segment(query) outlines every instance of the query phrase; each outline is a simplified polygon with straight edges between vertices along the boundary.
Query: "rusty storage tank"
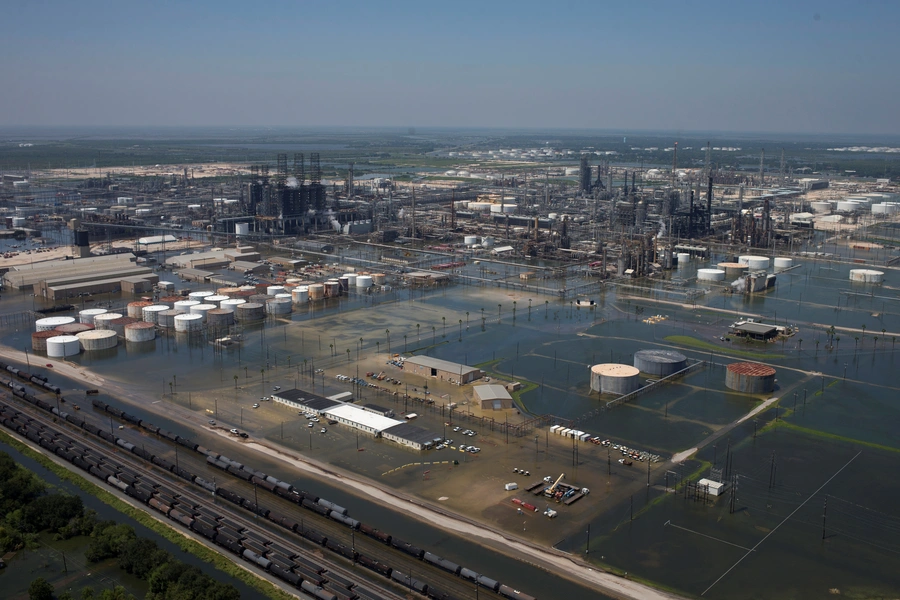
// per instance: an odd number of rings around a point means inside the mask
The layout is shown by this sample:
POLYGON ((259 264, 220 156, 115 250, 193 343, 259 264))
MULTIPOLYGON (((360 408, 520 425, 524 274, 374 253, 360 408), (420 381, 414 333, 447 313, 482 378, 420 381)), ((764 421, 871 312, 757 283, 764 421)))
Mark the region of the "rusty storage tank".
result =
POLYGON ((147 306, 151 306, 153 302, 145 301, 136 301, 128 303, 127 308, 127 316, 134 318, 141 319, 142 317, 142 309, 147 306))
POLYGON ((125 336, 126 342, 141 342, 154 340, 156 333, 155 327, 152 323, 144 322, 137 322, 125 326, 125 336))
POLYGON ((53 330, 59 333, 57 334, 70 335, 75 335, 78 333, 89 330, 94 329, 93 325, 84 324, 80 323, 71 323, 57 327, 53 330))
POLYGON ((108 323, 109 328, 116 332, 117 336, 124 337, 124 329, 126 325, 137 322, 140 322, 140 320, 135 318, 125 316, 117 319, 111 320, 108 323))
POLYGON ((719 269, 725 271, 725 279, 733 279, 744 275, 748 269, 748 265, 746 264, 735 262, 724 262, 717 265, 719 269))
POLYGON ((311 300, 322 300, 325 296, 325 286, 322 284, 312 284, 308 286, 309 298, 311 300))
POLYGON ((216 289, 219 295, 229 296, 229 297, 241 291, 241 287, 224 287, 216 289))
POLYGON ((610 393, 624 395, 637 390, 640 386, 639 370, 629 365, 614 363, 606 363, 591 366, 591 390, 603 393, 610 393))
POLYGON ((372 277, 374 285, 380 286, 385 284, 386 280, 386 274, 382 273, 374 273, 372 277))
POLYGON ((98 329, 79 333, 76 337, 78 338, 83 350, 88 352, 93 351, 107 350, 116 347, 118 343, 118 337, 115 331, 111 329, 106 329, 102 330, 98 329))
POLYGON ((57 330, 44 330, 42 331, 38 331, 31 334, 32 346, 33 351, 37 352, 46 353, 47 349, 47 339, 61 335, 57 330))
POLYGON ((341 295, 341 289, 340 282, 335 279, 324 281, 325 296, 330 298, 337 297, 341 295))
POLYGON ((742 392, 755 394, 770 393, 775 390, 775 378, 776 370, 769 366, 758 363, 748 362, 740 362, 727 365, 725 385, 730 389, 742 392))
POLYGON ((169 308, 173 308, 175 303, 183 300, 183 297, 179 296, 165 296, 160 298, 156 304, 165 305, 169 308))
POLYGON ((207 313, 211 310, 218 308, 213 304, 199 304, 191 307, 190 314, 201 315, 205 323, 207 318, 207 313))
POLYGON ((110 322, 124 317, 124 314, 108 312, 94 317, 94 327, 98 330, 106 330, 111 329, 110 322))
POLYGON ((255 303, 247 303, 236 306, 235 319, 239 321, 257 321, 265 318, 265 309, 263 304, 255 303))
POLYGON ((206 314, 207 318, 207 324, 210 328, 225 327, 232 325, 234 321, 234 311, 227 309, 218 308, 209 310, 206 314))
POLYGON ((664 377, 685 369, 687 366, 687 357, 680 353, 672 350, 650 349, 637 351, 634 356, 634 365, 639 371, 653 376, 664 377))

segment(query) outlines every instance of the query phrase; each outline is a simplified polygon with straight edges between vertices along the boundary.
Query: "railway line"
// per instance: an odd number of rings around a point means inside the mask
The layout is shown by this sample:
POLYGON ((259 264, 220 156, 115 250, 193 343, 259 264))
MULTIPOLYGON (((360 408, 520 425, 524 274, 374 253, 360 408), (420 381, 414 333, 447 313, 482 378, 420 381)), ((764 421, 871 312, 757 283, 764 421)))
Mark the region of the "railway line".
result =
MULTIPOLYGON (((377 593, 359 584, 361 566, 405 589, 436 600, 448 600, 492 593, 511 600, 533 600, 531 596, 351 518, 346 509, 233 460, 97 400, 92 403, 97 414, 90 416, 86 410, 78 416, 60 411, 59 392, 42 384, 41 389, 57 393, 57 407, 35 397, 16 381, 2 381, 20 402, 20 407, 1 406, 0 422, 197 534, 251 563, 253 569, 272 575, 311 596, 325 600, 399 597, 383 585, 377 593), (154 454, 114 433, 112 417, 128 423, 128 431, 154 435, 174 445, 175 463, 169 461, 165 449, 154 454), (63 434, 46 413, 52 413, 70 426, 102 439, 91 441, 90 447, 63 434), (109 433, 90 421, 105 423, 110 418, 109 433), (224 471, 228 486, 214 483, 224 471), (323 564, 326 552, 331 551, 327 569, 323 564), (153 465, 133 465, 138 458, 153 465), (112 453, 102 444, 115 444, 112 453), (241 507, 241 513, 225 503, 241 507), (178 453, 179 446, 190 451, 178 453), (266 506, 258 501, 261 494, 266 506)), ((35 385, 28 373, 16 373, 0 362, 0 368, 35 385)))

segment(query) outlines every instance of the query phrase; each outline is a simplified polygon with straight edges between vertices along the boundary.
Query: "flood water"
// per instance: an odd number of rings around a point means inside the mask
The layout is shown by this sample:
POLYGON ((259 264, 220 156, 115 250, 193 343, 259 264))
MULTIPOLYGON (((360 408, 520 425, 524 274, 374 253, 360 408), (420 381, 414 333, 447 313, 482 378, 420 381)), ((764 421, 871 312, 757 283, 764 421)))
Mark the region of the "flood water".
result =
MULTIPOLYGON (((595 288, 593 309, 512 284, 530 265, 470 265, 465 270, 493 281, 485 286, 454 285, 429 291, 400 288, 299 309, 287 320, 244 326, 241 349, 215 353, 203 339, 167 336, 145 346, 124 345, 103 355, 84 353, 70 360, 111 378, 129 372, 135 392, 167 402, 174 389, 202 396, 216 389, 219 420, 256 423, 247 402, 268 393, 270 384, 304 387, 325 395, 354 390, 333 376, 383 364, 387 352, 415 352, 471 365, 487 363, 490 371, 538 385, 520 397, 524 413, 578 420, 578 429, 664 457, 715 439, 684 465, 654 466, 648 487, 644 463, 611 469, 614 494, 595 489, 578 510, 536 527, 533 535, 568 552, 585 556, 588 522, 592 536, 587 560, 694 595, 713 597, 817 597, 836 592, 864 597, 898 594, 897 545, 888 535, 899 523, 894 477, 900 451, 894 424, 900 422, 894 341, 900 333, 900 298, 894 284, 898 272, 887 266, 884 284, 864 285, 849 282, 849 270, 860 265, 794 257, 795 269, 777 274, 776 288, 756 295, 731 294, 729 283, 696 281, 696 271, 732 258, 720 256, 707 261, 695 260, 659 281, 619 281, 595 288), (692 361, 713 363, 622 406, 602 411, 609 397, 590 392, 589 366, 602 362, 632 363, 635 351, 654 348, 679 350, 692 361), (772 394, 750 395, 725 388, 725 365, 749 359, 776 367, 776 389, 772 394), (737 483, 736 495, 702 502, 682 493, 682 476, 709 476, 709 467, 724 467, 726 452, 737 483), (762 345, 723 340, 732 321, 747 316, 800 329, 787 340, 762 345), (720 437, 716 435, 770 396, 781 401, 720 437), (822 541, 821 518, 826 498, 828 519, 822 541), (329 377, 309 374, 320 367, 329 377)), ((359 500, 341 488, 293 475, 296 481, 349 508, 352 515, 542 598, 577 596, 582 589, 550 574, 523 569, 519 562, 375 504, 359 500)), ((577 467, 587 477, 606 478, 607 453, 585 448, 577 467)), ((378 460, 360 461, 323 450, 322 456, 369 476, 380 476, 378 460)), ((29 344, 30 328, 8 329, 4 342, 14 348, 29 344)), ((404 451, 384 450, 387 468, 420 459, 404 451)), ((500 435, 481 432, 498 450, 484 450, 482 461, 500 460, 500 435)), ((302 446, 306 436, 294 422, 289 445, 302 446)), ((375 391, 362 390, 362 401, 390 402, 375 391)), ((277 426, 262 425, 266 435, 277 442, 277 426)), ((881 250, 865 259, 881 262, 890 256, 881 250)), ((425 424, 440 427, 440 416, 425 415, 425 424)), ((556 475, 568 465, 546 464, 556 475)), ((177 432, 181 426, 152 418, 177 432)), ((564 284, 541 281, 541 289, 564 284)))

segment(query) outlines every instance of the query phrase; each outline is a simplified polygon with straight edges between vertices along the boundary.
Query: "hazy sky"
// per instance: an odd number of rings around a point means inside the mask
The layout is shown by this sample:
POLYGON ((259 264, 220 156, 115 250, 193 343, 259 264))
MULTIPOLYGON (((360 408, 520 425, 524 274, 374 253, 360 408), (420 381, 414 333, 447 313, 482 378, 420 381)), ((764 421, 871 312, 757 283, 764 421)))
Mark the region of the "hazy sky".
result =
POLYGON ((339 0, 256 2, 223 0, 183 2, 6 0, 0 26, 0 125, 303 125, 562 127, 789 132, 900 133, 900 34, 900 2, 893 0, 745 2, 641 1, 478 1, 352 2, 339 0))

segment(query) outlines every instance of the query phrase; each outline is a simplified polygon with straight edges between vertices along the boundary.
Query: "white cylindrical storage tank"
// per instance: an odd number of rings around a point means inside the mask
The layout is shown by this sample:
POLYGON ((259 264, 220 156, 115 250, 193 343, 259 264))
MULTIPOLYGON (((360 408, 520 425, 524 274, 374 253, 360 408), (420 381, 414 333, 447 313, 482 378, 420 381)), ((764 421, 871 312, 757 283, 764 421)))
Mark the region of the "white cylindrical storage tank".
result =
POLYGON ((723 281, 726 274, 724 270, 711 268, 704 268, 698 269, 697 276, 698 280, 713 281, 723 281))
POLYGON ((79 354, 81 351, 81 346, 79 337, 65 335, 52 337, 47 339, 46 344, 47 353, 48 357, 62 358, 79 354))
POLYGON ((246 303, 246 300, 242 299, 230 299, 220 302, 220 308, 234 313, 237 307, 246 303))
POLYGON ((690 253, 676 253, 677 267, 681 268, 685 266, 690 262, 690 253))
POLYGON ((105 312, 106 313, 94 316, 93 321, 95 328, 99 330, 112 329, 110 322, 121 318, 125 315, 118 313, 105 312))
POLYGON ((277 294, 284 293, 285 291, 285 287, 281 285, 269 285, 266 290, 266 295, 273 296, 277 294))
POLYGON ((266 313, 274 315, 284 315, 292 313, 292 303, 290 298, 274 298, 267 301, 266 306, 266 313))
POLYGON ((840 212, 855 212, 858 208, 858 204, 855 202, 846 200, 844 201, 838 201, 836 205, 836 210, 840 212))
POLYGON ((213 304, 197 304, 199 305, 192 306, 190 310, 190 314, 198 315, 202 316, 203 322, 206 322, 207 318, 207 313, 211 310, 217 307, 213 304))
POLYGON ((234 312, 228 309, 216 308, 218 309, 213 309, 207 312, 207 326, 211 328, 230 326, 234 321, 234 312))
POLYGON ((167 310, 156 313, 156 325, 168 329, 174 328, 174 317, 181 313, 179 311, 172 309, 167 310))
POLYGON ((48 317, 40 319, 35 322, 36 330, 39 331, 53 330, 60 326, 75 323, 75 318, 71 317, 48 317))
POLYGON ((298 284, 302 281, 301 280, 296 278, 289 278, 285 280, 285 284, 290 284, 294 285, 298 284))
POLYGON ((265 314, 264 305, 257 303, 244 303, 236 307, 235 315, 235 319, 241 321, 250 321, 261 320, 265 318, 265 314))
POLYGON ((470 246, 472 246, 479 243, 479 240, 477 236, 464 236, 464 241, 465 245, 470 246))
POLYGON ((172 308, 178 311, 183 314, 189 314, 192 307, 200 304, 200 302, 195 300, 182 300, 174 303, 172 308))
POLYGON ((349 290, 356 286, 356 282, 358 275, 357 273, 347 273, 343 276, 347 278, 348 288, 349 290))
POLYGON ((118 336, 115 331, 110 329, 104 330, 97 329, 80 333, 75 336, 79 339, 82 349, 86 351, 92 351, 107 350, 116 347, 118 343, 118 336))
POLYGON ((483 237, 481 241, 481 245, 486 248, 491 247, 494 245, 494 238, 489 236, 485 236, 487 237, 483 237))
POLYGON ((94 318, 97 316, 108 312, 107 309, 99 308, 93 308, 91 309, 86 309, 79 312, 79 322, 86 324, 94 324, 94 318))
POLYGON ((793 266, 793 259, 788 257, 774 257, 774 266, 776 270, 780 270, 787 269, 793 266))
POLYGON ((229 296, 216 294, 204 298, 203 302, 207 304, 212 304, 218 307, 222 301, 229 299, 229 296))
POLYGON ((235 223, 235 234, 238 236, 245 236, 249 235, 249 223, 235 223))
POLYGON ((150 306, 154 303, 147 301, 136 301, 127 304, 127 316, 130 317, 140 319, 142 318, 142 309, 147 306, 150 306))
POLYGON ((182 313, 174 316, 175 332, 185 332, 198 331, 202 328, 204 316, 195 314, 186 314, 182 313))
POLYGON ((883 279, 884 273, 880 271, 867 269, 852 269, 850 272, 850 280, 855 282, 872 283, 882 283, 883 279))
POLYGON ((373 283, 380 286, 386 284, 386 274, 382 273, 376 273, 372 275, 373 283))
POLYGON ((605 363, 591 366, 591 390, 603 393, 611 393, 623 395, 633 392, 640 387, 639 370, 633 366, 614 363, 605 363))
POLYGON ((811 202, 810 205, 813 211, 814 212, 823 214, 831 212, 832 206, 830 202, 811 202))
POLYGON ((308 286, 309 298, 312 300, 319 300, 324 298, 325 294, 325 288, 323 284, 312 284, 308 286))
POLYGON ((296 304, 306 304, 309 299, 309 290, 308 286, 298 286, 292 290, 292 301, 296 304))
POLYGON ((154 340, 156 333, 154 325, 152 323, 142 322, 134 323, 125 326, 125 339, 129 342, 141 342, 154 340))
POLYGON ((769 268, 770 261, 768 257, 753 255, 744 255, 739 257, 739 263, 748 265, 750 270, 760 270, 769 268))
POLYGON ((278 299, 283 299, 292 300, 292 293, 286 292, 285 293, 281 293, 276 295, 275 298, 278 299))
POLYGON ((157 324, 158 320, 158 314, 164 311, 172 310, 168 306, 160 304, 158 305, 151 305, 142 309, 142 320, 149 323, 157 324))
POLYGON ((360 289, 367 289, 373 287, 373 277, 368 275, 361 275, 357 277, 356 283, 356 287, 360 289))
POLYGON ((196 291, 188 294, 188 298, 191 300, 195 300, 199 302, 204 302, 204 299, 210 296, 214 296, 216 292, 210 291, 196 291))
POLYGON ((255 293, 257 289, 256 286, 250 285, 246 285, 244 286, 240 286, 239 291, 242 292, 253 292, 255 293))

